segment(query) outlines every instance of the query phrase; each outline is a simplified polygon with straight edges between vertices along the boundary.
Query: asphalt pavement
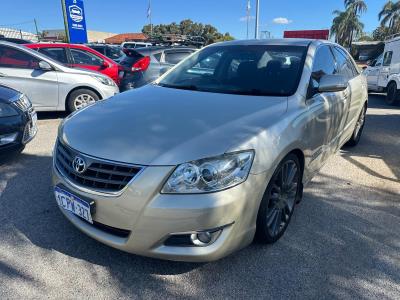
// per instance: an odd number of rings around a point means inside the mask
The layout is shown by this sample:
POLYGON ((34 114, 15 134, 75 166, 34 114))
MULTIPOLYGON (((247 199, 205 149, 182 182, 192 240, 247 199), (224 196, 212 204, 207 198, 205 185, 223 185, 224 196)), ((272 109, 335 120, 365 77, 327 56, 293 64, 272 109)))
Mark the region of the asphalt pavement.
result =
POLYGON ((61 299, 80 299, 207 298, 254 298, 285 299, 289 298, 308 299, 400 299, 400 107, 385 106, 383 96, 371 95, 364 134, 359 145, 355 149, 346 148, 332 158, 320 173, 305 190, 303 202, 297 206, 291 223, 283 238, 273 245, 254 244, 217 262, 202 264, 182 263, 157 260, 124 253, 101 244, 83 234, 72 226, 61 214, 55 202, 50 179, 52 150, 57 131, 57 126, 65 114, 39 114, 39 134, 21 154, 10 158, 0 166, 0 299, 54 298, 61 299))

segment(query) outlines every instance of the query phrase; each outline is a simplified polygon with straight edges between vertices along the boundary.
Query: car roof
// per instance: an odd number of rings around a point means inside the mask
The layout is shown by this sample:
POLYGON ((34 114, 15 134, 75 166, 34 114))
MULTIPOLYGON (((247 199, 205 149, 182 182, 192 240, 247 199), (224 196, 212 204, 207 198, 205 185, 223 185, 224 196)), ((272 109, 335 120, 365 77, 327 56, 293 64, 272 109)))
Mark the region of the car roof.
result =
POLYGON ((331 43, 328 41, 323 40, 307 39, 288 38, 285 38, 281 39, 262 39, 240 40, 235 40, 231 41, 221 42, 211 45, 211 46, 216 45, 220 46, 229 45, 263 45, 286 46, 308 46, 312 43, 331 43))
POLYGON ((148 47, 142 47, 131 49, 128 50, 134 50, 140 52, 150 52, 164 50, 187 50, 196 51, 196 49, 188 47, 182 46, 152 46, 148 47))

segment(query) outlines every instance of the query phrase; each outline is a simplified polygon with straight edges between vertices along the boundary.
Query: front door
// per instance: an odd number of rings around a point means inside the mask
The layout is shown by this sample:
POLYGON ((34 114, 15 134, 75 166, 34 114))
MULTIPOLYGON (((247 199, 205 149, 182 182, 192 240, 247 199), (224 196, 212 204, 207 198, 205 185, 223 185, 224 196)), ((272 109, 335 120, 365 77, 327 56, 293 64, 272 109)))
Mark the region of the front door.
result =
POLYGON ((0 45, 0 83, 11 87, 27 95, 30 99, 35 107, 41 110, 47 110, 56 109, 58 105, 58 77, 56 71, 44 71, 39 68, 39 59, 29 53, 16 48, 3 45, 0 45))

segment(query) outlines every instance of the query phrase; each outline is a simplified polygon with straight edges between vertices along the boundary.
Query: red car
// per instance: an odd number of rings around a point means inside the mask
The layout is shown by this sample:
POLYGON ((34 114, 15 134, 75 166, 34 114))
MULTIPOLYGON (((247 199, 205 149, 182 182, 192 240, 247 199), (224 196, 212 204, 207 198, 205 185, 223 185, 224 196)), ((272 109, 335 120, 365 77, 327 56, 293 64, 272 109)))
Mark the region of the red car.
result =
POLYGON ((77 67, 97 71, 110 77, 119 85, 120 81, 123 76, 123 68, 118 64, 109 58, 94 50, 86 46, 82 45, 59 43, 34 43, 32 44, 25 44, 24 46, 37 51, 50 57, 55 60, 64 64, 69 67, 77 67))

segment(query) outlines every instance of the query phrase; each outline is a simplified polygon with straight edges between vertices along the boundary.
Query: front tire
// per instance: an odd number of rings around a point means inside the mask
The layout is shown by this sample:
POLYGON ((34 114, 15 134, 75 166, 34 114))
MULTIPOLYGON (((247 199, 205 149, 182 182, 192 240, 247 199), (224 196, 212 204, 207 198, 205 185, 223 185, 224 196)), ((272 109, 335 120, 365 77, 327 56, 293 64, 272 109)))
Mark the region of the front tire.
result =
POLYGON ((257 218, 257 223, 256 238, 260 241, 266 243, 274 243, 283 235, 291 219, 297 199, 300 197, 302 186, 302 172, 300 163, 298 157, 293 154, 288 154, 278 166, 271 179, 264 194, 259 210, 257 218))
POLYGON ((67 110, 71 113, 94 103, 100 99, 98 95, 93 91, 88 89, 77 89, 70 94, 67 100, 67 110))
POLYGON ((400 94, 397 88, 397 84, 394 82, 390 82, 387 88, 387 94, 385 100, 387 104, 391 105, 395 105, 399 102, 400 98, 400 94))
POLYGON ((352 147, 356 146, 359 142, 362 134, 365 123, 365 119, 367 107, 366 104, 362 109, 361 111, 354 130, 352 135, 345 145, 348 146, 352 147))

